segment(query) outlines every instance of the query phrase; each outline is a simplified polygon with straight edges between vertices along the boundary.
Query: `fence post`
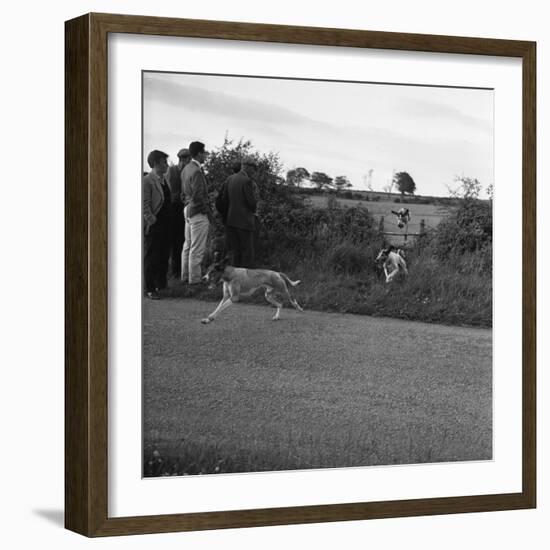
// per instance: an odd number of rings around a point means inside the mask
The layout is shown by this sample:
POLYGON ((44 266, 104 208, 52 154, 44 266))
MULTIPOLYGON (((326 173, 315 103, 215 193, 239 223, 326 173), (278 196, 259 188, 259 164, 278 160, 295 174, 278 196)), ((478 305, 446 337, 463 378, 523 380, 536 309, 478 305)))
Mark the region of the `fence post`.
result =
POLYGON ((421 219, 420 226, 420 235, 423 235, 425 232, 425 220, 423 219, 421 219))
POLYGON ((379 233, 383 233, 384 231, 384 216, 381 216, 379 222, 379 233))

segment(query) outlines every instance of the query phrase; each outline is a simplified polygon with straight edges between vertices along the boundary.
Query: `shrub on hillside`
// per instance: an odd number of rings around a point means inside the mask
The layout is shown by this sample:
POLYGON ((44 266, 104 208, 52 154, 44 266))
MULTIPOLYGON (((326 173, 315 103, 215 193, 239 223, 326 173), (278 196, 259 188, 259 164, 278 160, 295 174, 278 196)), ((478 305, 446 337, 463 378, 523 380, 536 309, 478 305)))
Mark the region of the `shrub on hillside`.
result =
POLYGON ((328 260, 328 264, 335 272, 340 273, 353 274, 361 272, 365 270, 369 264, 369 258, 362 248, 351 244, 342 244, 335 247, 330 254, 328 260))
POLYGON ((459 256, 469 252, 474 252, 488 249, 492 244, 492 209, 490 203, 473 200, 467 200, 462 202, 458 209, 448 218, 442 221, 437 227, 433 243, 435 255, 443 260, 452 256, 459 256))
POLYGON ((305 256, 322 256, 325 252, 342 243, 361 246, 366 249, 368 245, 381 246, 382 241, 373 218, 366 208, 360 207, 341 208, 336 200, 330 209, 314 209, 302 206, 290 208, 282 204, 274 205, 262 214, 262 232, 260 242, 264 264, 269 265, 284 265, 291 262, 294 257, 303 262, 305 256))

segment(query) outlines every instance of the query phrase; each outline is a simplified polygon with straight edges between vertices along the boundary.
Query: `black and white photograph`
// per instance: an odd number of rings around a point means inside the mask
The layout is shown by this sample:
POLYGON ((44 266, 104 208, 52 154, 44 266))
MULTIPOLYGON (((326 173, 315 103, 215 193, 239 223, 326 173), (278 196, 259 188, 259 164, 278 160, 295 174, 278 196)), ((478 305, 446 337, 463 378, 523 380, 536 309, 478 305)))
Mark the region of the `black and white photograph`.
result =
POLYGON ((143 71, 142 76, 142 284, 142 345, 143 477, 204 475, 481 461, 493 460, 493 199, 501 191, 494 188, 494 89, 232 75, 143 71))

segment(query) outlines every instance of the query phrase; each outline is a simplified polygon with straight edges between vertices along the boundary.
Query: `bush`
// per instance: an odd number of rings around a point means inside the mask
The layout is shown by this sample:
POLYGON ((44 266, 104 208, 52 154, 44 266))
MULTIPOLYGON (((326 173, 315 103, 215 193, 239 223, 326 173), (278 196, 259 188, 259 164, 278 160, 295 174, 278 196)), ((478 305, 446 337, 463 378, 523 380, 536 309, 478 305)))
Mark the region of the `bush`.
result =
POLYGON ((335 272, 340 273, 352 274, 361 272, 366 269, 369 263, 369 259, 363 250, 357 246, 349 244, 342 244, 335 247, 329 255, 328 264, 335 272))
POLYGON ((436 256, 442 259, 446 259, 452 256, 460 256, 468 252, 487 251, 492 247, 492 209, 490 203, 472 200, 467 200, 462 202, 458 209, 447 219, 441 222, 437 227, 433 244, 436 256))
POLYGON ((367 243, 378 246, 382 241, 373 218, 367 209, 360 207, 341 208, 336 199, 329 197, 330 207, 326 209, 314 209, 303 206, 289 208, 285 204, 273 205, 261 214, 263 227, 260 241, 261 259, 262 265, 277 268, 285 268, 308 260, 317 264, 323 261, 324 255, 334 247, 343 243, 365 247, 367 243))

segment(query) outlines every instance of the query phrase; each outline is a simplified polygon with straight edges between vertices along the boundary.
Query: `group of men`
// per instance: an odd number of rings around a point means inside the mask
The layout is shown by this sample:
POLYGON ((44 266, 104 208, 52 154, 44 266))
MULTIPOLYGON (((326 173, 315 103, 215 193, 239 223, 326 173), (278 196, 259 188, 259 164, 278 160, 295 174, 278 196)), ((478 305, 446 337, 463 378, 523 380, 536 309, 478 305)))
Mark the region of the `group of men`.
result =
MULTIPOLYGON (((151 171, 143 177, 144 269, 145 295, 151 299, 158 299, 160 290, 166 288, 169 266, 173 276, 191 286, 200 284, 202 277, 202 263, 205 256, 209 231, 214 222, 214 214, 210 203, 206 178, 202 167, 207 155, 204 143, 194 140, 189 147, 178 152, 178 164, 168 167, 168 154, 157 150, 151 151, 146 159, 151 171)), ((257 164, 254 158, 247 156, 236 166, 219 191, 215 205, 221 216, 225 230, 225 246, 231 257, 231 265, 238 267, 253 267, 254 259, 255 237, 258 225, 256 212, 258 199, 258 188, 254 180, 257 164)))

